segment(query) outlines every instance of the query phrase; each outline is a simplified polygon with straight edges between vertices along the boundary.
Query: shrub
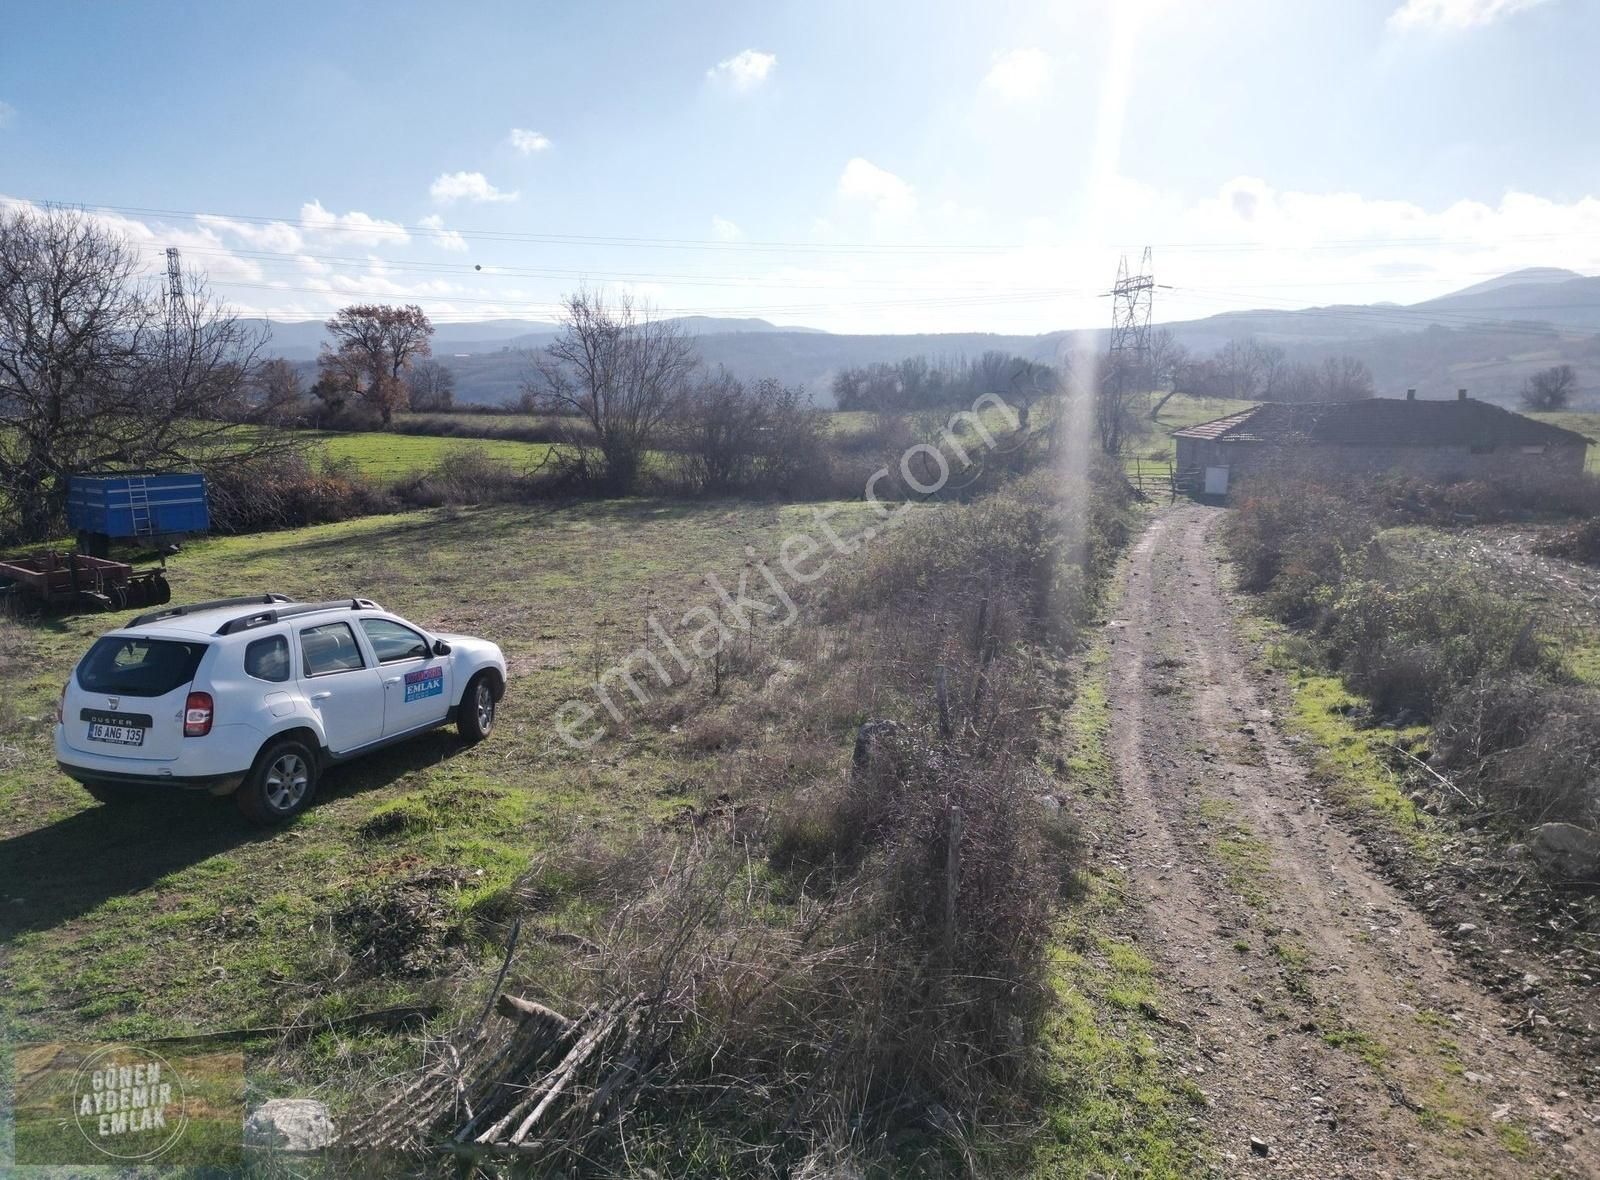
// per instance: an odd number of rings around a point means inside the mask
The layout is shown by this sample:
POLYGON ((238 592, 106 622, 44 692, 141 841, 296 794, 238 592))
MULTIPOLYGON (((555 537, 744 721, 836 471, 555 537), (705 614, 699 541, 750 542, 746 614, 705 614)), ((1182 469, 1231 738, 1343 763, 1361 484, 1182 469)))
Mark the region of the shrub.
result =
POLYGON ((1265 481, 1246 485, 1226 525, 1225 538, 1238 568, 1242 588, 1266 593, 1269 612, 1285 621, 1294 622, 1308 619, 1325 605, 1324 587, 1335 586, 1348 556, 1366 546, 1376 534, 1377 524, 1364 506, 1320 484, 1297 481, 1265 481))
POLYGON ((1524 672, 1556 673, 1557 664, 1545 645, 1534 636, 1531 617, 1509 601, 1477 589, 1460 580, 1396 586, 1364 578, 1347 584, 1334 600, 1323 632, 1333 659, 1352 687, 1370 698, 1381 716, 1431 719, 1454 694, 1479 677, 1524 672))
POLYGON ((437 465, 425 472, 402 481, 393 487, 393 494, 404 506, 427 507, 524 501, 553 493, 558 483, 554 472, 523 474, 504 463, 493 460, 480 448, 468 446, 445 455, 437 465))
POLYGON ((1542 540, 1537 547, 1538 553, 1593 565, 1600 565, 1600 516, 1562 530, 1542 540))
POLYGON ((1388 476, 1376 480, 1366 498, 1374 511, 1390 523, 1418 522, 1448 525, 1472 522, 1484 523, 1546 517, 1592 517, 1600 513, 1600 479, 1585 473, 1554 472, 1473 480, 1431 481, 1412 476, 1388 476))
POLYGON ((334 522, 359 516, 394 511, 398 506, 392 496, 363 479, 350 463, 332 463, 316 468, 300 453, 291 453, 222 461, 206 467, 213 530, 225 533, 246 533, 334 522))
POLYGON ((1438 764, 1460 775, 1488 807, 1506 811, 1526 826, 1548 821, 1565 821, 1591 827, 1600 826, 1600 694, 1594 688, 1552 684, 1534 675, 1481 676, 1455 697, 1440 718, 1434 733, 1438 764))
POLYGON ((699 491, 722 494, 744 489, 788 493, 821 458, 826 420, 810 404, 800 387, 787 387, 771 379, 747 384, 722 370, 694 387, 680 406, 671 432, 688 483, 699 491))

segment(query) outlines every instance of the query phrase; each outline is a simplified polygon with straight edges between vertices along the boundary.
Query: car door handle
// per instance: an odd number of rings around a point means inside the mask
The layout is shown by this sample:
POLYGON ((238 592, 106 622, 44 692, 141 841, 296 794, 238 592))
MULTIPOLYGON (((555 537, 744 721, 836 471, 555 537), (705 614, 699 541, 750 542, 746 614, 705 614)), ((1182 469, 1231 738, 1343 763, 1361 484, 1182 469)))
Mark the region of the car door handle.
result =
POLYGON ((330 690, 312 694, 309 698, 311 702, 317 702, 331 698, 333 694, 330 690))
POLYGON ((403 678, 399 676, 388 678, 383 682, 387 685, 399 684, 403 678))

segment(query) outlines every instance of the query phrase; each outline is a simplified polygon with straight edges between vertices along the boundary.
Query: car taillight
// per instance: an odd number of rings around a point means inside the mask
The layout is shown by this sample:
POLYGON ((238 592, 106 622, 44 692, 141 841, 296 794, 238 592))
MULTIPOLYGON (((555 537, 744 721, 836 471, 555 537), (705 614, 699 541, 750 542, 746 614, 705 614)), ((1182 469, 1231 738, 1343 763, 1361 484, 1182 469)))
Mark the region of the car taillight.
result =
POLYGON ((184 737, 204 736, 210 732, 213 720, 213 700, 210 694, 201 692, 191 692, 187 698, 184 717, 184 737))
POLYGON ((65 698, 68 689, 68 685, 64 684, 57 702, 55 712, 55 720, 58 725, 63 723, 64 719, 64 708, 65 698))

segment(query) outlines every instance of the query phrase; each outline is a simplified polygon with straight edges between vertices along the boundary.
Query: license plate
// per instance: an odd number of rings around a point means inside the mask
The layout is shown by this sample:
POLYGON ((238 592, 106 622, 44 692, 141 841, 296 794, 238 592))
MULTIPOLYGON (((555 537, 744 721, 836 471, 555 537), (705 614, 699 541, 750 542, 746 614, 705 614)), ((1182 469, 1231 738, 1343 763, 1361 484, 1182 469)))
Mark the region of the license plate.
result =
POLYGON ((96 722, 90 722, 88 730, 88 736, 90 740, 122 745, 141 746, 145 735, 145 728, 96 722))

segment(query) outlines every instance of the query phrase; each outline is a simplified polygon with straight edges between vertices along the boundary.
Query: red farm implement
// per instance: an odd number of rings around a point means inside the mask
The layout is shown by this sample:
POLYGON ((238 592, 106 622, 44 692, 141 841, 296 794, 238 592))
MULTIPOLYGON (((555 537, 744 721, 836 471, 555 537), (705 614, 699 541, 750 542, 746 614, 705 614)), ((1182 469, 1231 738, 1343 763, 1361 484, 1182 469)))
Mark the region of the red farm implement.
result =
POLYGON ((118 610, 136 606, 161 605, 170 601, 170 588, 161 569, 136 570, 129 564, 73 552, 47 552, 0 560, 0 603, 17 610, 82 609, 118 610))

